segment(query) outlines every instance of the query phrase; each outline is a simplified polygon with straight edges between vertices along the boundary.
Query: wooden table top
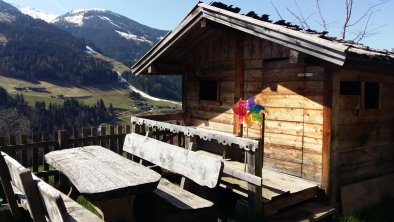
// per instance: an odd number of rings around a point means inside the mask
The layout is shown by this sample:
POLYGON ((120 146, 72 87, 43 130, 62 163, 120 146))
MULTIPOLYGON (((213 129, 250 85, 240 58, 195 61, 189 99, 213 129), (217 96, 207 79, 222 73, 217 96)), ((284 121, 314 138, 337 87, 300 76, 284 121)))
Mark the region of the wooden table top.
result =
POLYGON ((157 186, 160 179, 161 175, 146 167, 121 156, 107 149, 100 146, 87 146, 50 152, 44 156, 46 162, 54 167, 68 177, 72 183, 80 193, 92 200, 95 201, 122 196, 129 194, 135 194, 147 192, 154 190, 157 186))

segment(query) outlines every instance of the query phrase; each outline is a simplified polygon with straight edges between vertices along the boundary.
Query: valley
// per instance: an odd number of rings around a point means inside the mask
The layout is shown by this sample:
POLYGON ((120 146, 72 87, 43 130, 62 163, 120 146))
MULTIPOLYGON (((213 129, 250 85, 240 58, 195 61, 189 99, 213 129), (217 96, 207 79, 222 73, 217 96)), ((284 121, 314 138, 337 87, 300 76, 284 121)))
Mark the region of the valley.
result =
POLYGON ((129 89, 125 84, 116 82, 108 84, 91 84, 83 86, 75 86, 59 83, 40 81, 33 83, 26 81, 8 77, 0 76, 0 86, 4 87, 11 96, 15 96, 22 93, 26 102, 29 106, 34 107, 36 101, 55 104, 62 104, 66 98, 74 98, 87 105, 94 105, 98 100, 102 99, 107 107, 112 104, 118 119, 124 120, 128 123, 130 114, 146 112, 139 109, 136 105, 142 103, 152 108, 149 112, 154 113, 173 110, 177 109, 181 109, 181 105, 172 103, 171 102, 151 100, 152 99, 134 100, 128 96, 129 89), (21 87, 25 88, 29 87, 36 88, 45 88, 46 92, 22 91, 15 90, 15 87, 21 87), (167 107, 164 109, 161 107, 167 107))

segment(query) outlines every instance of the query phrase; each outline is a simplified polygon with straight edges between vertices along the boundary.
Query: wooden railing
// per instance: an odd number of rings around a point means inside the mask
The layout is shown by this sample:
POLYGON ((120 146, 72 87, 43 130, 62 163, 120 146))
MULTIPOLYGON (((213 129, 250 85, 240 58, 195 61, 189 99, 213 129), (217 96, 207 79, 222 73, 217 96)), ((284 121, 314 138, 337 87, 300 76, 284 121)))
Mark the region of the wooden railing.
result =
POLYGON ((93 127, 89 128, 75 129, 71 132, 64 130, 54 131, 51 136, 47 133, 27 135, 12 135, 7 138, 0 137, 0 150, 6 153, 20 162, 23 166, 28 167, 38 176, 41 177, 48 182, 50 177, 54 177, 51 182, 58 186, 61 179, 58 171, 50 169, 49 165, 44 161, 43 156, 49 152, 55 150, 92 145, 100 145, 109 149, 119 154, 123 154, 123 142, 126 134, 131 132, 130 125, 123 126, 117 125, 118 126, 113 126, 97 128, 93 127))
MULTIPOLYGON (((164 119, 171 122, 171 119, 154 116, 143 116, 146 118, 131 116, 132 132, 144 135, 146 130, 152 132, 150 136, 162 141, 183 147, 188 148, 190 142, 198 143, 198 140, 211 142, 222 151, 222 155, 219 157, 224 163, 223 173, 233 178, 247 183, 246 191, 237 184, 234 186, 229 187, 227 181, 222 181, 222 185, 228 189, 237 190, 243 193, 247 197, 248 205, 248 221, 254 221, 262 216, 262 155, 263 151, 264 137, 259 140, 237 137, 232 134, 190 126, 185 126, 178 123, 176 124, 159 121, 157 120, 164 119), (242 152, 245 162, 244 169, 239 168, 242 163, 235 161, 231 161, 231 154, 242 152), (234 164, 238 166, 234 169, 234 164)), ((196 149, 200 149, 198 145, 196 149)), ((239 153, 235 156, 239 157, 239 153)))

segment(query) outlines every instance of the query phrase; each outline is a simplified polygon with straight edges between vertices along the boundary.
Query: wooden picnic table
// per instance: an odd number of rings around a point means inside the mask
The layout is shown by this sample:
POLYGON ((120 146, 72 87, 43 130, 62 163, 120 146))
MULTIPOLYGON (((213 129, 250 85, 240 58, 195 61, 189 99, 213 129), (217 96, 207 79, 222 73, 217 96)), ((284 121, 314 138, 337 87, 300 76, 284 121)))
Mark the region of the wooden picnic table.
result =
POLYGON ((135 221, 133 207, 135 195, 153 191, 158 185, 161 175, 150 169, 144 166, 127 159, 107 149, 100 146, 87 146, 83 147, 74 148, 51 152, 45 155, 45 161, 67 176, 78 191, 103 212, 105 221, 135 221))

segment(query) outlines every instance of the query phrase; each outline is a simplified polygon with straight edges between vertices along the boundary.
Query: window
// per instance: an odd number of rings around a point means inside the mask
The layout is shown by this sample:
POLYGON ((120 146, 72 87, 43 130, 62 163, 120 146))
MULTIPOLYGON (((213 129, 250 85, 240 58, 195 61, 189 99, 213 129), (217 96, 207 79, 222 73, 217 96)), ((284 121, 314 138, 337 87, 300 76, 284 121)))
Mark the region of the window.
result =
POLYGON ((217 103, 221 102, 220 101, 220 93, 219 88, 220 90, 220 85, 218 80, 200 80, 199 83, 199 101, 206 101, 212 103, 212 102, 217 103))
POLYGON ((380 84, 378 83, 369 82, 365 82, 364 101, 364 105, 365 109, 378 109, 379 107, 380 88, 380 84))
POLYGON ((359 96, 361 91, 361 83, 358 81, 341 81, 340 84, 340 95, 355 95, 359 96))
POLYGON ((340 95, 353 96, 357 96, 359 107, 360 107, 362 103, 362 109, 379 109, 380 103, 380 83, 372 82, 349 81, 340 81, 340 95))

